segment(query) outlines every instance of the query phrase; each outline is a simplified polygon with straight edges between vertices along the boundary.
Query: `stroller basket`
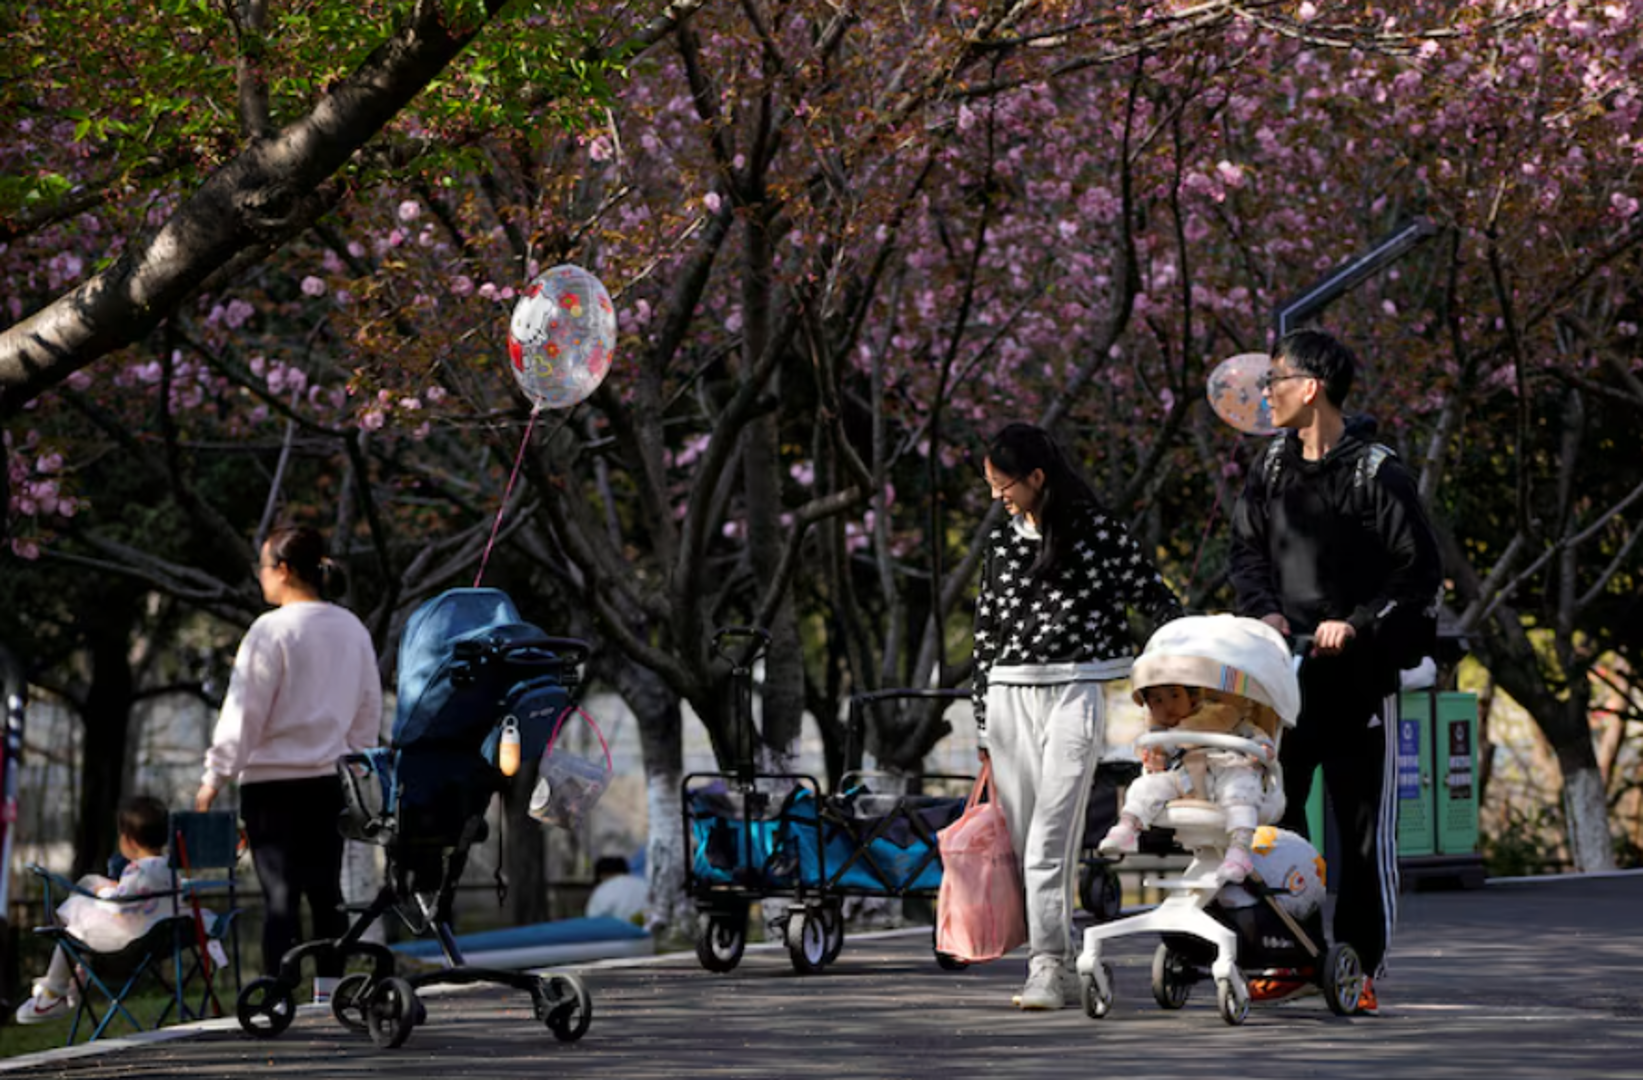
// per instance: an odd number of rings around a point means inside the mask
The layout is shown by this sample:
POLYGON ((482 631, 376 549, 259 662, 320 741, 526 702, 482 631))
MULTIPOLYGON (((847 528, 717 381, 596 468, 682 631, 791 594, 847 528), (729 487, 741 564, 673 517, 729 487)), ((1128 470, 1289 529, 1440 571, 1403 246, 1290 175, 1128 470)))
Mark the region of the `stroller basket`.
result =
POLYGON ((395 822, 398 811, 398 793, 397 770, 399 751, 389 748, 374 748, 363 752, 345 755, 338 759, 337 766, 343 787, 344 807, 338 827, 345 838, 386 846, 396 833, 395 822))

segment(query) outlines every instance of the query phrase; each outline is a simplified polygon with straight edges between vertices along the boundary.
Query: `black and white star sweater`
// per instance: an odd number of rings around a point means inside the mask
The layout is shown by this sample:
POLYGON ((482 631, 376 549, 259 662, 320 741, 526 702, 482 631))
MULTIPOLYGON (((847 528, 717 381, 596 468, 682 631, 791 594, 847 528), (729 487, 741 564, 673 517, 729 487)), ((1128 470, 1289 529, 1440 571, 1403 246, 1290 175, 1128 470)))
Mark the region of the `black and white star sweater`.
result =
POLYGON ((985 701, 990 675, 995 667, 1027 665, 1083 665, 1133 657, 1136 651, 1126 616, 1126 607, 1134 607, 1156 626, 1182 615, 1181 603, 1122 525, 1092 505, 1077 511, 1065 557, 1046 577, 1035 581, 1030 571, 1044 543, 1037 528, 1020 516, 1003 523, 988 536, 975 617, 973 695, 978 736, 985 740, 985 701))

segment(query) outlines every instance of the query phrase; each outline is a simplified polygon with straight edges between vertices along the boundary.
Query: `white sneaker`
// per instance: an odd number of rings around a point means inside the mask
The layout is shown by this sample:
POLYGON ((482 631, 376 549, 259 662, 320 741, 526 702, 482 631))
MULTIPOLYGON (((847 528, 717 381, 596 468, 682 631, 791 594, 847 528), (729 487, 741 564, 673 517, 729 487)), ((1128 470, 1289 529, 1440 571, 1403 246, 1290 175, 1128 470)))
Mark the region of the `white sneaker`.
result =
POLYGON ((1078 1000, 1080 991, 1076 972, 1058 957, 1045 955, 1036 957, 1030 961, 1028 977, 1021 991, 1012 998, 1012 1003, 1024 1011, 1042 1011, 1059 1010, 1078 1000))
POLYGON ((16 1022, 23 1025, 41 1024, 68 1018, 75 1007, 68 994, 57 994, 38 982, 31 997, 18 1007, 15 1014, 16 1022))

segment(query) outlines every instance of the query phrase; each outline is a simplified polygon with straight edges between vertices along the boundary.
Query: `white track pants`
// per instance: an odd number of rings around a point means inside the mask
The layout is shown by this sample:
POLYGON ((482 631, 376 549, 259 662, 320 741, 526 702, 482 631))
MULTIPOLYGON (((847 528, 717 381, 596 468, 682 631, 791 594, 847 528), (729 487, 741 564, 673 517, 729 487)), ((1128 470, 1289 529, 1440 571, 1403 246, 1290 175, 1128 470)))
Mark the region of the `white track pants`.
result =
POLYGON ((1089 681, 1044 685, 988 685, 986 702, 987 738, 998 799, 1008 821, 1015 849, 1022 863, 1031 956, 1052 955, 1068 961, 1077 953, 1072 940, 1072 913, 1087 799, 1105 737, 1104 684, 1089 681))

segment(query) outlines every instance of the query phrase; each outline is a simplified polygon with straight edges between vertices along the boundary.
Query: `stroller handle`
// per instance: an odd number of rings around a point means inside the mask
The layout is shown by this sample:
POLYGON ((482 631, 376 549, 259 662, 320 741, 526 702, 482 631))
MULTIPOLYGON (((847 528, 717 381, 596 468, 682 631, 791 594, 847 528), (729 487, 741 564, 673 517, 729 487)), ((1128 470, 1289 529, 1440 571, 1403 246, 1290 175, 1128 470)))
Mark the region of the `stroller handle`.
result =
POLYGON ((586 640, 557 637, 545 637, 532 640, 524 645, 528 648, 550 651, 572 664, 579 665, 586 661, 591 652, 591 646, 586 640))
POLYGON ((568 682, 575 680, 578 669, 591 655, 591 647, 585 640, 541 635, 502 641, 488 636, 455 642, 452 652, 454 663, 452 678, 455 685, 472 685, 482 667, 492 664, 541 664, 545 659, 554 662, 568 682))
POLYGON ((1262 745, 1253 740, 1225 733, 1171 730, 1146 733, 1138 738, 1135 745, 1140 748, 1178 748, 1205 747, 1242 752, 1263 760, 1266 752, 1262 745))
POLYGON ((934 687, 920 688, 892 688, 860 692, 850 695, 844 754, 845 772, 860 772, 866 733, 866 711, 880 702, 902 700, 941 700, 956 701, 968 699, 971 695, 969 689, 934 687))

